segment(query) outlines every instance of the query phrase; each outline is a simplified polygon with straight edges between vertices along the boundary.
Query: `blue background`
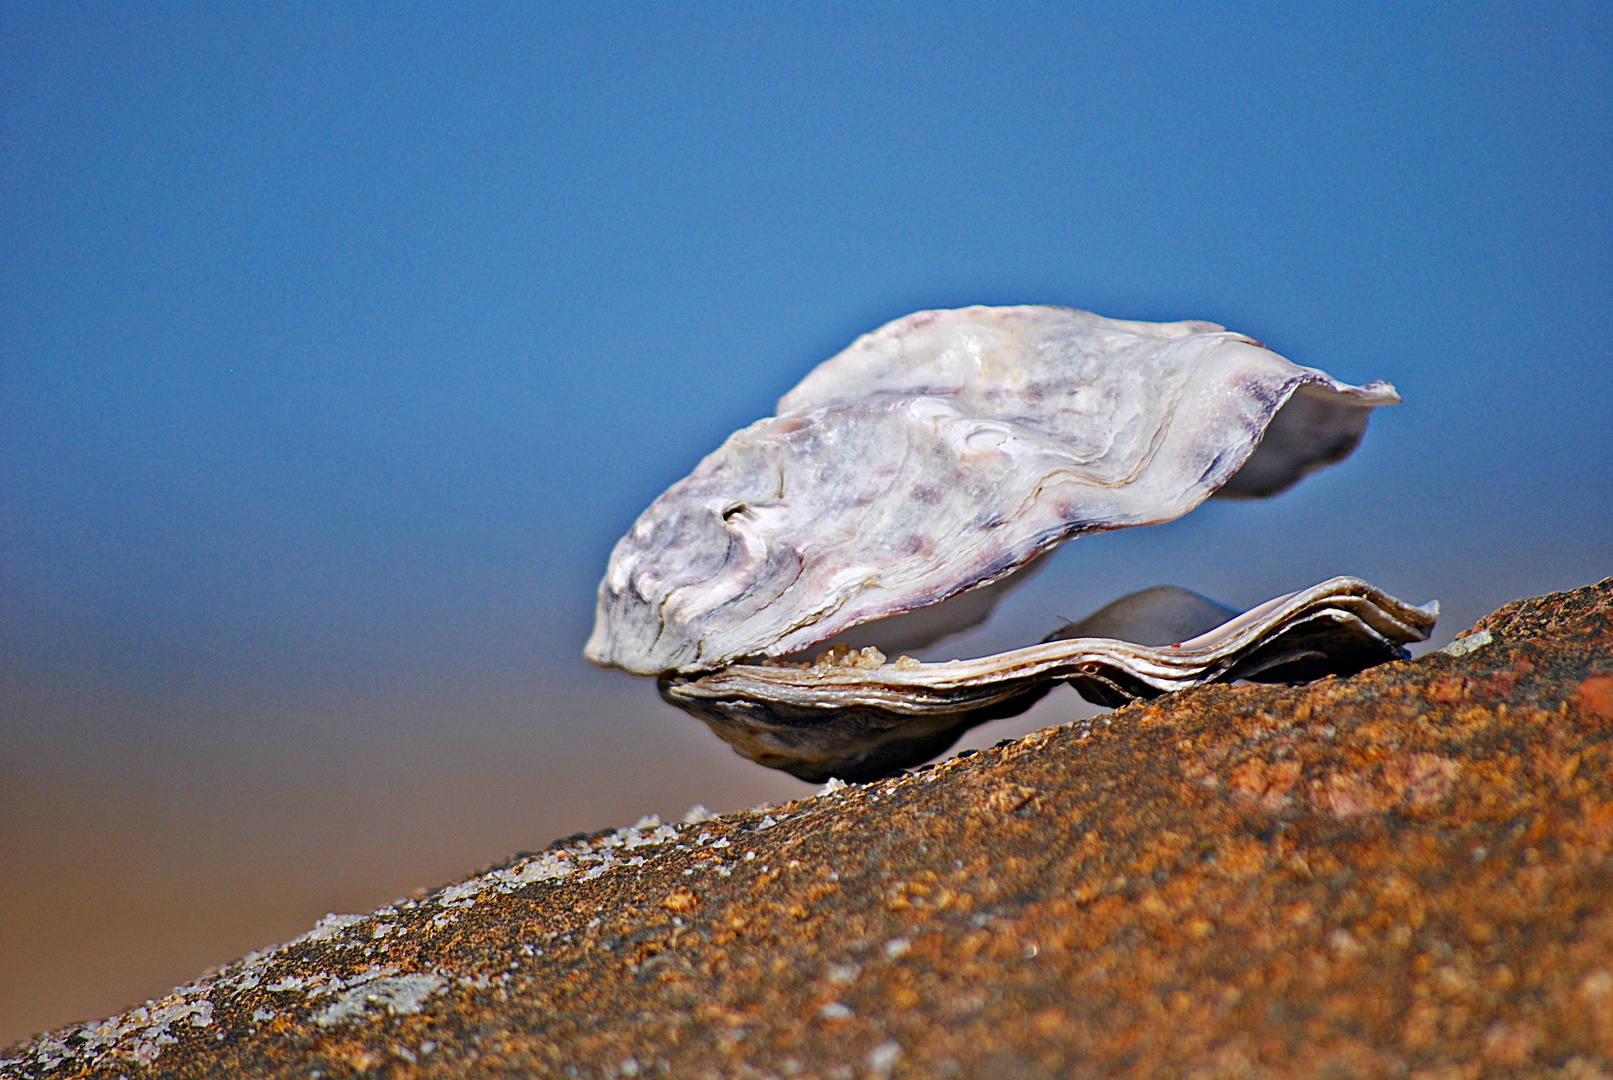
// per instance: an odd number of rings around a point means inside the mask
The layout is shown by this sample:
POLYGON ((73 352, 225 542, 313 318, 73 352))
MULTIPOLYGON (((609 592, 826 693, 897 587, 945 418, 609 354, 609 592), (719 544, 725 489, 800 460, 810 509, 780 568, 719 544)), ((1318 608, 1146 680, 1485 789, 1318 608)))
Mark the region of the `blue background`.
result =
MULTIPOLYGON (((917 308, 1055 302, 1128 319, 1211 319, 1348 381, 1388 378, 1407 400, 1379 413, 1355 457, 1266 504, 1211 503, 1175 524, 1078 541, 958 654, 1022 643, 1135 587, 1170 581, 1244 606, 1339 573, 1359 573, 1409 601, 1442 600, 1440 642, 1504 601, 1613 574, 1613 129, 1608 5, 1101 5, 926 7, 858 5, 303 7, 8 5, 0 20, 0 846, 1 850, 0 1038, 113 1008, 303 928, 329 907, 363 909, 561 833, 703 803, 720 809, 807 790, 739 760, 640 681, 588 669, 579 656, 609 547, 656 494, 855 335, 917 308)), ((1053 723, 1076 705, 1056 694, 1033 719, 1053 723)))

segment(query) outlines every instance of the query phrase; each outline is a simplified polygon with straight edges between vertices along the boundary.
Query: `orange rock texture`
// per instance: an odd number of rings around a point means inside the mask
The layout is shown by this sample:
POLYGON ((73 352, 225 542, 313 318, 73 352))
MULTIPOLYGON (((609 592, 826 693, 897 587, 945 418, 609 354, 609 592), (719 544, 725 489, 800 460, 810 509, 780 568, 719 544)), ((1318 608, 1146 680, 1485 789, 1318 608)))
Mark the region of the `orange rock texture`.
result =
POLYGON ((330 917, 303 939, 239 962, 123 1016, 54 1033, 0 1051, 0 1074, 17 1077, 822 1077, 1613 1077, 1613 578, 1597 586, 1507 606, 1445 652, 1299 687, 1213 686, 1126 708, 879 783, 837 788, 798 802, 691 824, 641 826, 563 841, 447 888, 358 917, 330 917))

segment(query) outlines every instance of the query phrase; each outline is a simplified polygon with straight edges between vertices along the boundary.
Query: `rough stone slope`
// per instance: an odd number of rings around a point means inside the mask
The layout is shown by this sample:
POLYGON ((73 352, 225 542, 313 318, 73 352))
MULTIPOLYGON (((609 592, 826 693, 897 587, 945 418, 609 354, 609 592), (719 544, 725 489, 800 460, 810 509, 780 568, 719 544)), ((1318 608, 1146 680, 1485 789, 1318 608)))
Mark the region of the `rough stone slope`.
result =
POLYGON ((837 788, 797 803, 688 824, 655 824, 563 841, 456 885, 361 916, 333 916, 298 941, 248 958, 132 1012, 0 1050, 0 1074, 12 1077, 394 1076, 995 1077, 1613 1076, 1613 578, 1601 585, 1508 606, 1442 653, 1300 687, 1207 687, 1061 728, 881 783, 837 788))

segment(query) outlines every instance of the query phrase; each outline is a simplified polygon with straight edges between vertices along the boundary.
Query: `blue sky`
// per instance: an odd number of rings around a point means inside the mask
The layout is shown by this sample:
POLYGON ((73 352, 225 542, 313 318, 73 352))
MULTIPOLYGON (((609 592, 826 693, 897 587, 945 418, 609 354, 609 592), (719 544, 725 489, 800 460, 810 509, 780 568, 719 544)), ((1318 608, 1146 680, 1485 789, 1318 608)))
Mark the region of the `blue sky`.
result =
POLYGON ((567 7, 458 13, 364 8, 13 10, 5 38, 3 425, 6 601, 20 664, 93 665, 106 678, 209 669, 419 672, 539 668, 566 678, 608 546, 657 492, 855 334, 912 309, 969 303, 1060 302, 1119 317, 1215 319, 1346 379, 1390 378, 1408 398, 1326 490, 1293 494, 1350 536, 1304 537, 1342 561, 1384 567, 1400 588, 1498 596, 1496 578, 1556 563, 1555 541, 1578 534, 1565 585, 1608 563, 1610 175, 1607 10, 1397 6, 923 9, 849 7, 567 7))
POLYGON ((155 783, 179 774, 198 730, 226 757, 250 728, 262 763, 335 739, 362 754, 386 754, 404 728, 467 754, 527 755, 537 776, 577 768, 590 748, 688 722, 635 681, 589 670, 579 656, 608 549, 653 497, 855 335, 914 309, 981 303, 1064 303, 1119 318, 1216 320, 1346 380, 1390 379, 1407 400, 1379 413, 1355 457, 1267 504, 1210 504, 1174 525, 1076 542, 976 642, 1013 645, 1136 587, 1170 581, 1243 605, 1349 571, 1411 600, 1442 599, 1448 636, 1505 600, 1613 574, 1613 122, 1613 24, 1607 5, 857 5, 262 6, 8 5, 0 23, 0 673, 16 760, 146 746, 155 783), (610 716, 544 705, 611 701, 610 716))

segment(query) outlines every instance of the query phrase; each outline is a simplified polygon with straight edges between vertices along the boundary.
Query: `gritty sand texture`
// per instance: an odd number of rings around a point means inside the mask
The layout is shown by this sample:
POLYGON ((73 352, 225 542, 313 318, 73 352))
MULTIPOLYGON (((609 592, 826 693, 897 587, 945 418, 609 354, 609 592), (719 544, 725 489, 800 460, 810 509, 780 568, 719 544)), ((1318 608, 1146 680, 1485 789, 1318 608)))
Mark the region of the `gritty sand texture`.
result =
POLYGON ((1613 578, 1596 586, 1504 607, 1445 652, 1301 687, 1209 686, 1056 729, 881 783, 841 787, 796 803, 689 824, 644 823, 518 856, 472 879, 364 916, 332 916, 300 940, 239 962, 130 1013, 0 1050, 5 1077, 397 1076, 674 1077, 1610 1077, 1613 1038, 1613 578))

